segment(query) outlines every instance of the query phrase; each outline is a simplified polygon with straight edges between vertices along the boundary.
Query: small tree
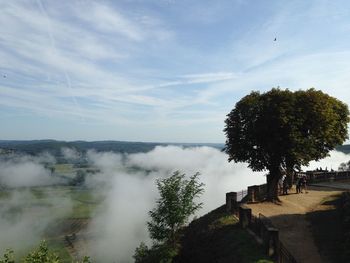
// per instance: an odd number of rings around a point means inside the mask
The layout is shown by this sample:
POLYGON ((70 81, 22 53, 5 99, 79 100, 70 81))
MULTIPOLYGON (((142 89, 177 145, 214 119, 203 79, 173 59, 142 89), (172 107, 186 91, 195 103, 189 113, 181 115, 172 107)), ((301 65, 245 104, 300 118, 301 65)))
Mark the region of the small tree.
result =
POLYGON ((61 262, 57 254, 51 252, 48 247, 46 242, 44 240, 39 246, 39 247, 40 248, 36 249, 27 255, 23 261, 23 262, 28 263, 32 262, 41 263, 59 263, 61 262))
POLYGON ((144 262, 147 257, 149 257, 149 249, 147 245, 143 242, 141 242, 139 246, 135 250, 135 254, 133 256, 135 263, 140 263, 144 262))
POLYGON ((267 200, 277 200, 277 184, 283 171, 292 171, 296 169, 300 169, 302 165, 308 165, 311 160, 318 160, 327 156, 329 152, 348 138, 347 127, 349 120, 349 111, 347 105, 328 95, 314 89, 292 92, 288 90, 273 89, 265 93, 253 92, 240 100, 232 111, 227 115, 226 124, 224 131, 227 137, 225 151, 229 156, 229 161, 248 162, 250 168, 255 171, 268 170, 267 181, 267 200))
POLYGON ((149 212, 151 219, 151 221, 147 223, 149 232, 152 239, 158 243, 168 243, 172 248, 176 247, 177 238, 179 229, 185 225, 188 221, 189 217, 202 207, 202 203, 197 203, 193 200, 199 196, 204 192, 203 183, 198 182, 199 173, 194 174, 189 180, 185 179, 185 174, 181 174, 179 171, 175 171, 169 178, 162 179, 158 179, 156 183, 159 191, 160 197, 156 202, 158 206, 149 212))
POLYGON ((339 171, 350 171, 350 161, 342 163, 341 163, 338 168, 339 171))
POLYGON ((160 196, 156 203, 157 204, 155 208, 149 212, 151 219, 151 221, 147 223, 150 236, 154 242, 153 246, 149 249, 142 241, 139 247, 136 248, 134 258, 136 263, 151 263, 155 262, 166 263, 170 263, 177 254, 177 243, 180 229, 188 222, 190 216, 202 207, 202 203, 197 203, 193 200, 198 197, 204 192, 203 183, 198 182, 199 173, 195 174, 188 179, 185 179, 185 174, 181 174, 179 171, 175 171, 169 178, 162 179, 158 179, 156 183, 160 196))

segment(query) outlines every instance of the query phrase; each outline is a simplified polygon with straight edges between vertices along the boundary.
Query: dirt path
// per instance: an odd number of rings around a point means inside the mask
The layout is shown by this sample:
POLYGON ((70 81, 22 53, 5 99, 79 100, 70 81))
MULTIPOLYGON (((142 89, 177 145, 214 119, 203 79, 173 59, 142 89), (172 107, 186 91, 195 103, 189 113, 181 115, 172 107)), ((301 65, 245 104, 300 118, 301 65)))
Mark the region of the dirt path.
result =
POLYGON ((253 214, 257 215, 260 213, 270 218, 275 226, 280 230, 279 235, 282 242, 293 255, 299 263, 314 263, 327 262, 321 258, 312 236, 309 223, 306 218, 306 213, 321 210, 330 209, 330 207, 326 205, 320 205, 324 200, 340 193, 340 191, 328 189, 324 187, 312 187, 306 193, 300 194, 295 194, 293 190, 291 195, 281 196, 281 204, 265 203, 251 204, 247 205, 252 209, 253 214))

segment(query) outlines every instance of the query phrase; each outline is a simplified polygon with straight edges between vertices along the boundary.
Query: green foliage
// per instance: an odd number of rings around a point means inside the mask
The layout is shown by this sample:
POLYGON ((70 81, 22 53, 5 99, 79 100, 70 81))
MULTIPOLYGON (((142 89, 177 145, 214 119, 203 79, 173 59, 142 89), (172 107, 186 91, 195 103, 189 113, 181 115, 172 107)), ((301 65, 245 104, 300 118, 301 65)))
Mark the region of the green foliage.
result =
POLYGON ((150 252, 148 247, 147 246, 144 242, 141 242, 139 246, 135 250, 135 254, 133 256, 134 260, 135 258, 135 263, 139 263, 144 262, 144 260, 148 257, 150 252))
POLYGON ((177 255, 177 250, 166 244, 161 244, 153 245, 152 248, 148 248, 142 241, 140 245, 140 246, 136 248, 135 253, 133 257, 135 259, 135 263, 152 263, 156 262, 163 263, 169 263, 173 262, 173 258, 177 255))
MULTIPOLYGON (((176 262, 231 262, 248 263, 259 262, 260 259, 269 259, 265 254, 264 247, 259 245, 250 234, 239 226, 237 218, 230 213, 226 213, 226 206, 224 205, 195 220, 194 220, 184 229, 182 238, 181 239, 181 249, 175 261, 176 262)), ((265 261, 267 262, 272 263, 272 261, 265 261)))
POLYGON ((225 151, 229 156, 229 161, 248 162, 250 168, 255 171, 269 170, 268 183, 268 191, 276 185, 282 170, 300 169, 301 165, 306 165, 312 160, 318 160, 323 158, 338 145, 343 143, 348 137, 347 125, 349 121, 349 111, 348 106, 335 98, 314 89, 292 92, 288 90, 274 89, 265 93, 253 92, 240 100, 232 111, 227 115, 226 124, 224 131, 227 137, 225 151))
POLYGON ((23 262, 28 263, 58 263, 60 262, 59 257, 55 254, 49 251, 48 247, 46 242, 43 241, 39 246, 39 248, 33 251, 26 256, 23 262))
POLYGON ((154 242, 153 246, 149 249, 142 241, 135 251, 134 258, 136 263, 151 263, 155 262, 168 263, 173 262, 173 258, 178 254, 178 241, 180 229, 188 222, 190 216, 202 207, 202 203, 197 203, 193 200, 198 197, 204 192, 203 183, 198 182, 199 172, 190 177, 189 180, 185 179, 185 174, 181 174, 179 171, 175 171, 169 178, 159 179, 156 182, 160 197, 156 202, 156 208, 155 208, 149 212, 151 219, 151 221, 147 223, 150 235, 154 242))
MULTIPOLYGON (((21 261, 21 262, 26 263, 59 263, 63 262, 58 258, 60 257, 51 251, 49 249, 46 242, 42 241, 37 249, 34 250, 24 257, 21 261)), ((7 250, 4 255, 2 260, 0 258, 0 263, 15 263, 13 250, 7 250)), ((89 257, 84 257, 82 261, 75 263, 91 263, 89 257)))
POLYGON ((185 174, 182 174, 178 171, 168 178, 157 180, 157 187, 159 191, 160 197, 157 201, 157 206, 153 210, 149 212, 151 220, 148 224, 148 228, 151 238, 158 243, 162 243, 166 242, 172 244, 176 244, 177 234, 180 228, 186 224, 190 216, 194 214, 199 209, 202 207, 202 203, 195 203, 194 199, 202 194, 204 190, 203 188, 204 184, 198 182, 199 173, 194 174, 189 180, 185 180, 185 174))
POLYGON ((3 257, 3 259, 0 259, 0 263, 15 263, 14 258, 14 254, 13 250, 8 249, 5 253, 3 257))

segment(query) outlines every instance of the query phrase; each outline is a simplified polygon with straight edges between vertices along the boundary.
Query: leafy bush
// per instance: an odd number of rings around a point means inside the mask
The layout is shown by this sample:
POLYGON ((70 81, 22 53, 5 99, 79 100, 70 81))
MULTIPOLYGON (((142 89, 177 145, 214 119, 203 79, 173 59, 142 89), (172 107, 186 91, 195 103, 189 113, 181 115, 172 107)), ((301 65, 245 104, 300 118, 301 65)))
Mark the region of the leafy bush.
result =
MULTIPOLYGON (((23 258, 20 262, 27 263, 59 263, 63 262, 58 258, 60 257, 51 251, 49 249, 46 242, 42 241, 39 246, 39 247, 35 249, 23 258)), ((3 256, 3 259, 0 259, 0 263, 16 263, 15 259, 14 258, 14 251, 9 249, 8 249, 3 256)), ((75 263, 91 263, 89 257, 84 257, 82 261, 75 263)))

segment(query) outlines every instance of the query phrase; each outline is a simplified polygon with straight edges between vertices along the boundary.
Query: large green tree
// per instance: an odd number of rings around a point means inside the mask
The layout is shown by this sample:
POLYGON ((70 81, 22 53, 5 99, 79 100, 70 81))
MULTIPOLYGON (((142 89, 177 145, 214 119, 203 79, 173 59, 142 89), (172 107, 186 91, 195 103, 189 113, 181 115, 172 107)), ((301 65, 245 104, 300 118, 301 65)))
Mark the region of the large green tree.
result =
POLYGON ((342 144, 348 137, 349 110, 347 105, 335 98, 315 89, 301 90, 295 92, 275 88, 265 93, 253 92, 241 99, 227 116, 224 132, 227 137, 225 151, 229 157, 229 161, 246 162, 253 171, 259 171, 268 170, 267 181, 267 200, 277 199, 277 184, 283 172, 289 172, 299 168, 303 165, 308 165, 311 160, 318 160, 323 158, 338 145, 342 144))

